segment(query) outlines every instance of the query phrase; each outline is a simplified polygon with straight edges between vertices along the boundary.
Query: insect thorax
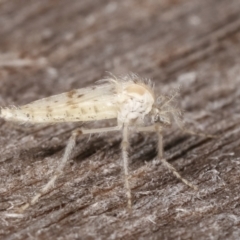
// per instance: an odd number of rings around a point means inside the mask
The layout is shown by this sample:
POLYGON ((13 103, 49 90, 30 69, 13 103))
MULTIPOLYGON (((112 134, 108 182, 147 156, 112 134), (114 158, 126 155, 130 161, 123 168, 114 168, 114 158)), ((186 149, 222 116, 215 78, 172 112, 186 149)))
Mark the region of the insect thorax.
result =
POLYGON ((154 97, 152 93, 148 90, 147 86, 141 84, 130 83, 132 84, 126 84, 126 85, 121 93, 122 94, 118 94, 118 105, 119 103, 118 122, 121 123, 126 123, 131 124, 142 123, 144 118, 152 109, 152 107, 154 103, 154 97))

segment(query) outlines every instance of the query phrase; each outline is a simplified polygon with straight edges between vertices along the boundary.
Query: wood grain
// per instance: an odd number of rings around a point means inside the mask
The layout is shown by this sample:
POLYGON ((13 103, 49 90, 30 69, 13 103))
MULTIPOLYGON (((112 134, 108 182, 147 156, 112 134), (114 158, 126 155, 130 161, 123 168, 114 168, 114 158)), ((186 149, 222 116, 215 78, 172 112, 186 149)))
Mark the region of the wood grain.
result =
MULTIPOLYGON (((49 179, 58 165, 71 131, 77 125, 68 123, 49 126, 20 126, 0 120, 0 239, 240 239, 240 207, 239 203, 240 119, 240 2, 236 0, 161 0, 140 1, 134 0, 110 1, 104 0, 73 1, 60 0, 50 1, 0 0, 0 106, 21 105, 31 101, 66 91, 87 86, 108 75, 108 71, 116 75, 125 75, 131 71, 154 81, 156 94, 164 94, 181 85, 181 97, 178 104, 184 111, 184 118, 188 129, 218 135, 216 139, 194 136, 183 133, 175 126, 164 132, 164 149, 167 160, 172 163, 185 178, 198 185, 200 191, 196 192, 182 184, 164 168, 156 157, 156 146, 157 140, 154 134, 132 134, 130 155, 131 163, 131 185, 134 197, 134 206, 131 214, 127 212, 122 170, 120 145, 121 133, 86 136, 80 137, 72 158, 53 190, 40 199, 38 203, 27 210, 22 218, 15 218, 11 215, 17 207, 30 199, 49 179)), ((87 126, 104 127, 115 123, 108 121, 91 123, 87 126)))

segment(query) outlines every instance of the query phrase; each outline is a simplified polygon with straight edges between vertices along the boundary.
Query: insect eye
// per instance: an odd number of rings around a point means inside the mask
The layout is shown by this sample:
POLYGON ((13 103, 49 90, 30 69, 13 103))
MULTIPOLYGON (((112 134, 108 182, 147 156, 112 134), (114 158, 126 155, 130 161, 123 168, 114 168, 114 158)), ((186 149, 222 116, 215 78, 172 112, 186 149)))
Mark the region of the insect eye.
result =
POLYGON ((154 116, 154 122, 158 122, 160 119, 159 115, 158 114, 154 116))
POLYGON ((158 114, 154 116, 154 122, 158 122, 163 124, 167 124, 168 122, 165 118, 158 114))

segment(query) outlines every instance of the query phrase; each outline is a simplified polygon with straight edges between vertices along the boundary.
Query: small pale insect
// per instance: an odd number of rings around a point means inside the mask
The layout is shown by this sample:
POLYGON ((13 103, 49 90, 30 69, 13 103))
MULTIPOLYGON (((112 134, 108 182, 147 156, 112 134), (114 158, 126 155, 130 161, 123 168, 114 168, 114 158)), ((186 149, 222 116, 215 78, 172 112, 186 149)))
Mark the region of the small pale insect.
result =
POLYGON ((180 176, 176 169, 163 158, 162 131, 163 127, 170 126, 174 120, 183 130, 179 117, 179 111, 172 103, 176 96, 156 98, 153 89, 153 84, 149 81, 143 81, 137 76, 132 74, 121 78, 112 77, 103 80, 94 86, 75 90, 39 100, 17 108, 0 108, 0 117, 6 120, 19 122, 30 123, 80 122, 84 122, 108 119, 117 119, 117 125, 113 127, 90 129, 81 128, 74 130, 67 144, 64 154, 60 163, 54 174, 47 184, 27 203, 21 207, 21 212, 36 203, 42 195, 49 191, 52 187, 57 179, 63 172, 64 167, 71 156, 71 152, 75 146, 77 136, 81 134, 87 134, 117 131, 122 131, 122 158, 124 173, 124 178, 128 208, 131 209, 132 203, 132 198, 129 180, 128 158, 129 138, 129 130, 133 129, 139 132, 156 132, 158 136, 158 157, 167 168, 179 179, 192 188, 197 189, 197 187, 180 176))

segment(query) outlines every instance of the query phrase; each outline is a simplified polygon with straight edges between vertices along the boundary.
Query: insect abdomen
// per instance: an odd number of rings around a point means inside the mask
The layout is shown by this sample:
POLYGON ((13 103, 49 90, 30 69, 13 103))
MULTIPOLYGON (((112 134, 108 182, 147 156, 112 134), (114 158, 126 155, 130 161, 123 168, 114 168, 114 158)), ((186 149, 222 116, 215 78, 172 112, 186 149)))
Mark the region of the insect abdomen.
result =
POLYGON ((44 108, 31 107, 31 104, 20 107, 16 109, 6 108, 1 109, 1 117, 7 120, 13 121, 35 123, 43 123, 66 122, 89 121, 108 119, 117 118, 117 112, 116 107, 112 104, 104 103, 106 104, 89 101, 84 103, 79 104, 75 104, 67 107, 65 106, 57 106, 55 107, 50 105, 44 108))

